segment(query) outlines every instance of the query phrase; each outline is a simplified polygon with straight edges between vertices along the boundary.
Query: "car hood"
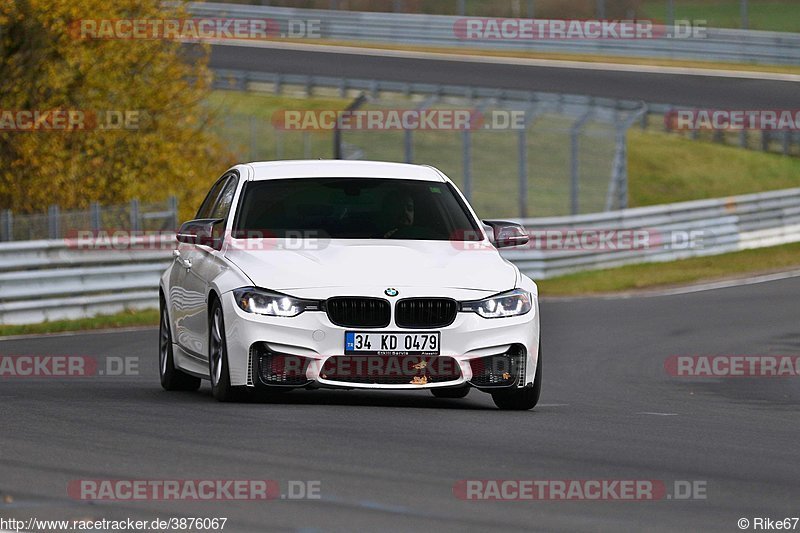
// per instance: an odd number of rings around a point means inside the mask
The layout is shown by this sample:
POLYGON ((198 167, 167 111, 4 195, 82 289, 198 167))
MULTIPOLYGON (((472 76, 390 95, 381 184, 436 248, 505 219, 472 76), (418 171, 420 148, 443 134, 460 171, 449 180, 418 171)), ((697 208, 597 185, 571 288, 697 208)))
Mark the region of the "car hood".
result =
POLYGON ((246 245, 227 249, 224 255, 247 275, 256 286, 280 291, 329 287, 363 287, 367 286, 460 288, 496 292, 513 289, 517 280, 517 269, 490 246, 483 246, 476 249, 464 249, 463 243, 444 241, 382 241, 332 240, 311 249, 287 249, 287 240, 265 240, 255 248, 251 241, 246 245))

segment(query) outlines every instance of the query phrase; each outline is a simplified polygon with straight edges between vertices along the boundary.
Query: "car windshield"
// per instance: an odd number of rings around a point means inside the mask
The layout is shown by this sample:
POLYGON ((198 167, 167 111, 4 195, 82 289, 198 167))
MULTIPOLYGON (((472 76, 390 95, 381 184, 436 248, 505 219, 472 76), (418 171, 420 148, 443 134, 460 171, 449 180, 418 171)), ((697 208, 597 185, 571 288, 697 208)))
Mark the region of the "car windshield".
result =
POLYGON ((472 217, 452 186, 443 182, 395 179, 365 178, 302 178, 271 180, 247 183, 243 192, 233 234, 235 238, 272 237, 276 238, 315 237, 338 239, 476 240, 481 237, 472 217))

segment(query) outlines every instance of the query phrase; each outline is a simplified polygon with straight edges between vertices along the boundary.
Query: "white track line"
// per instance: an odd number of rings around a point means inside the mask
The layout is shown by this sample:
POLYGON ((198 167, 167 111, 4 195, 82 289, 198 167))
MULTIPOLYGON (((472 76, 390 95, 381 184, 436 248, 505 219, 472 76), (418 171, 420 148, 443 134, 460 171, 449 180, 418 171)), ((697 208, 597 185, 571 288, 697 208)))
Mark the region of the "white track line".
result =
POLYGON ((660 66, 566 60, 559 60, 495 56, 372 48, 362 47, 267 41, 229 40, 211 39, 204 42, 219 46, 230 46, 282 50, 290 50, 322 53, 446 61, 453 61, 471 63, 495 64, 602 71, 681 75, 796 82, 800 82, 799 74, 731 70, 704 68, 660 66))

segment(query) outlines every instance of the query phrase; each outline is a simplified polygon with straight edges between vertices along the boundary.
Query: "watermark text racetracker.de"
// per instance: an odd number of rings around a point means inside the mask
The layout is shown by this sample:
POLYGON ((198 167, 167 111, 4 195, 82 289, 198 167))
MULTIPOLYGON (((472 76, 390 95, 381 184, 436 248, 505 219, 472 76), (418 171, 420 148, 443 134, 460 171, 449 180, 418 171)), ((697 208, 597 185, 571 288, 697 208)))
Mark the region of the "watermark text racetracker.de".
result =
POLYGON ((138 109, 109 109, 105 110, 79 109, 0 109, 0 131, 19 132, 76 132, 102 130, 112 131, 117 130, 141 130, 148 122, 150 117, 146 111, 138 109))
POLYGON ((453 493, 456 498, 469 501, 643 501, 670 500, 705 500, 707 496, 707 480, 676 480, 671 483, 663 480, 631 479, 487 479, 458 480, 453 487, 453 493))
POLYGON ((670 376, 680 378, 793 378, 800 377, 800 356, 790 355, 730 354, 732 355, 674 355, 667 358, 664 363, 665 372, 670 376))
MULTIPOLYGON (((527 249, 548 252, 571 251, 584 251, 588 252, 605 251, 611 252, 618 251, 678 250, 693 250, 702 249, 713 244, 715 236, 711 231, 700 229, 676 229, 665 230, 653 228, 634 228, 572 227, 558 228, 554 227, 540 229, 526 228, 528 243, 514 247, 515 250, 527 249)), ((481 240, 479 232, 465 232, 454 239, 455 246, 468 250, 490 250, 494 247, 481 240)))
POLYGON ((106 376, 116 377, 139 376, 139 358, 135 356, 109 356, 101 358, 90 356, 68 355, 0 355, 0 380, 12 378, 68 378, 106 376))
POLYGON ((197 18, 162 18, 79 19, 71 22, 69 28, 72 38, 82 40, 154 40, 158 39, 195 42, 234 40, 309 39, 321 38, 322 21, 318 19, 296 19, 280 20, 264 18, 197 18))
POLYGON ((707 37, 707 20, 680 20, 671 25, 661 25, 648 20, 558 19, 476 18, 459 18, 454 24, 453 31, 457 39, 491 41, 503 40, 514 41, 585 40, 638 40, 671 38, 676 39, 699 39, 707 37))
POLYGON ((338 109, 316 110, 289 109, 276 111, 271 117, 271 123, 276 129, 286 131, 310 131, 327 132, 335 130, 354 131, 465 131, 488 130, 496 131, 513 130, 524 130, 527 126, 527 116, 525 110, 498 110, 482 111, 470 108, 451 109, 367 109, 345 110, 338 109))
POLYGON ((76 479, 68 482, 67 493, 70 498, 83 501, 254 501, 281 500, 321 500, 321 480, 294 480, 282 481, 271 479, 76 479))
POLYGON ((800 131, 800 109, 672 109, 664 115, 665 126, 670 130, 685 131, 745 131, 749 130, 758 131, 800 131))

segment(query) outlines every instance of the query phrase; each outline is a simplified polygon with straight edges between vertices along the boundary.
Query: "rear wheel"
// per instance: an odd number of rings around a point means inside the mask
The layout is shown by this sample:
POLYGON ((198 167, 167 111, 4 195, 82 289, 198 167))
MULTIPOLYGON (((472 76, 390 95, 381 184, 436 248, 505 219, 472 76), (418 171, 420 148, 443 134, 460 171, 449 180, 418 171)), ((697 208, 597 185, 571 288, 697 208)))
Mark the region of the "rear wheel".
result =
POLYGON ((498 392, 492 394, 493 401, 498 408, 502 410, 529 410, 534 408, 537 404, 539 400, 541 391, 542 371, 542 367, 541 346, 540 345, 537 366, 533 386, 507 391, 498 392))
POLYGON ((470 386, 463 386, 465 387, 449 388, 437 388, 431 389, 432 395, 437 398, 448 399, 460 399, 465 397, 469 394, 470 390, 470 386))
POLYGON ((191 391, 197 390, 201 384, 201 379, 187 374, 176 368, 174 364, 173 347, 171 336, 171 332, 167 310, 164 302, 162 300, 160 314, 159 341, 159 371, 161 384, 164 389, 170 391, 180 390, 191 391))
POLYGON ((210 309, 209 330, 209 372, 212 388, 212 394, 219 402, 228 402, 240 400, 244 394, 244 387, 231 387, 223 314, 220 303, 215 299, 210 309))

